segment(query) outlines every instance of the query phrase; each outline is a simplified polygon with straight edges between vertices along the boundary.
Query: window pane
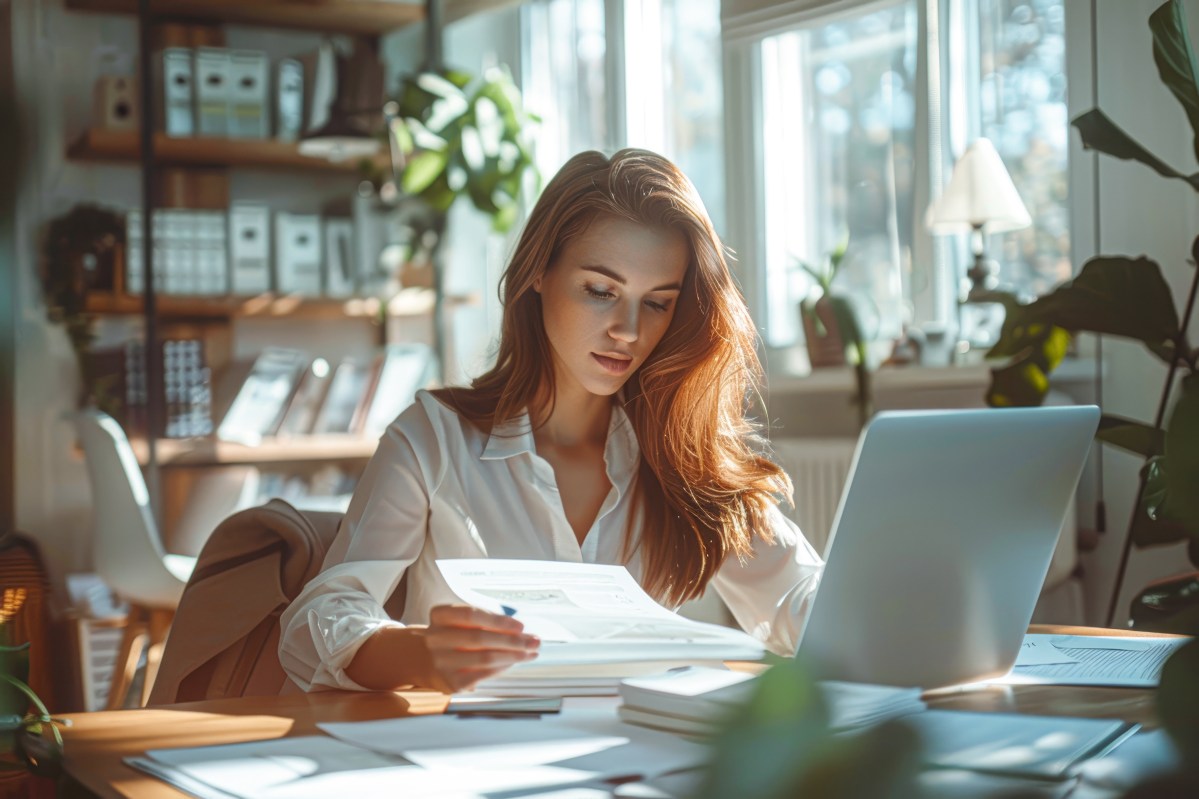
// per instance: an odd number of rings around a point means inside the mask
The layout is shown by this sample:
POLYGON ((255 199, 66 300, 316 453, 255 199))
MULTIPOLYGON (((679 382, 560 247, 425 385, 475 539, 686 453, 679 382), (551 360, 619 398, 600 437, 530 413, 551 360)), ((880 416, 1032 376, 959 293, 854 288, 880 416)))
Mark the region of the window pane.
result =
POLYGON ((695 184, 717 229, 724 229, 724 179, 722 68, 719 0, 630 0, 626 8, 629 13, 638 1, 648 13, 654 5, 659 6, 660 26, 642 26, 643 31, 654 30, 660 34, 655 42, 626 41, 626 47, 656 54, 660 65, 661 83, 647 88, 636 72, 629 74, 627 91, 632 123, 637 105, 645 109, 646 128, 655 123, 661 130, 647 133, 651 140, 641 143, 631 136, 629 144, 658 149, 677 164, 695 184), (639 103, 638 95, 646 96, 639 103))
POLYGON ((543 121, 537 133, 537 163, 547 181, 569 157, 583 150, 607 148, 609 139, 606 108, 605 63, 606 48, 603 0, 536 0, 522 9, 524 39, 526 107, 541 116, 543 121))
POLYGON ((876 340, 897 337, 909 313, 906 298, 913 225, 913 159, 915 106, 916 22, 914 2, 906 2, 764 39, 761 45, 766 216, 767 342, 774 347, 794 344, 799 334, 798 302, 812 289, 812 282, 798 267, 800 261, 816 266, 847 237, 848 251, 835 287, 857 299, 865 333, 876 340))
POLYGON ((1066 100, 1064 15, 1063 0, 980 0, 980 106, 984 136, 994 141, 1033 220, 1033 227, 994 239, 988 249, 1001 262, 1000 280, 1030 295, 1039 295, 1071 277, 1067 161, 1069 127, 1066 100))

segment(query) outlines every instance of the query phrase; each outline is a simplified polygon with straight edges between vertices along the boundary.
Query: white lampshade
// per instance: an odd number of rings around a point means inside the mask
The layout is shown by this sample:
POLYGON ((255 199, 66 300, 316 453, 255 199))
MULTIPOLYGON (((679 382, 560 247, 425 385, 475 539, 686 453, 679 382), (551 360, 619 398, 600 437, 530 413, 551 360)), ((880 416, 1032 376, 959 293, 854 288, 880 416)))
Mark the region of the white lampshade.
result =
POLYGON ((979 138, 972 143, 955 165, 950 181, 940 198, 929 207, 926 219, 927 226, 936 233, 949 233, 979 228, 991 233, 1020 229, 1031 225, 1031 218, 993 144, 987 138, 979 138))

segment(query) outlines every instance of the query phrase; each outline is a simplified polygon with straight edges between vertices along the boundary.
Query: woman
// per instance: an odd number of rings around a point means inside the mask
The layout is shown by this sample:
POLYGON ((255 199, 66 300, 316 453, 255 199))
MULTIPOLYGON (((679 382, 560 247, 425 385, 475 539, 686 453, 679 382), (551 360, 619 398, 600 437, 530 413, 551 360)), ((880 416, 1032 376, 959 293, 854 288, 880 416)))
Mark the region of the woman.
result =
POLYGON ((404 685, 459 691, 537 654, 538 641, 517 620, 458 604, 434 565, 437 558, 484 557, 541 559, 623 564, 652 596, 672 608, 714 586, 743 628, 780 653, 791 653, 823 564, 776 503, 792 490, 783 470, 765 458, 745 409, 760 373, 751 318, 729 272, 718 238, 694 187, 673 164, 650 152, 629 149, 610 158, 591 151, 572 158, 549 183, 533 211, 503 280, 504 315, 496 365, 467 388, 422 392, 387 430, 361 481, 322 571, 283 614, 280 658, 291 678, 303 688, 393 689, 404 685))

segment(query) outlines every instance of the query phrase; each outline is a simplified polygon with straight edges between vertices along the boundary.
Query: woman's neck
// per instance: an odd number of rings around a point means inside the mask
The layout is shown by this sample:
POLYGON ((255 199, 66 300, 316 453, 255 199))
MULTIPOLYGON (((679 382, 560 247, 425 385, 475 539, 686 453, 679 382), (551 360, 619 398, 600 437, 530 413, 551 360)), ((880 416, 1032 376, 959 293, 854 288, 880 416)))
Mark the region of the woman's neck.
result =
POLYGON ((538 445, 548 445, 558 449, 585 446, 601 445, 606 441, 613 401, 611 397, 600 396, 583 391, 575 392, 558 390, 552 409, 547 417, 543 415, 534 420, 534 436, 538 445))

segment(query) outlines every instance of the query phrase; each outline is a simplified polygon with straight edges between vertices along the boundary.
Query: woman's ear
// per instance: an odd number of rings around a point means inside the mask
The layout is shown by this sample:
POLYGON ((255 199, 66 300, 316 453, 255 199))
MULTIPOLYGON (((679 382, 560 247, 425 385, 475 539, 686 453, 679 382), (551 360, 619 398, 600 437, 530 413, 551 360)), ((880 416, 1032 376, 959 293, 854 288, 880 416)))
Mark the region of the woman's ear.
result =
POLYGON ((539 275, 532 284, 532 288, 534 292, 540 294, 542 287, 542 276, 539 275))

